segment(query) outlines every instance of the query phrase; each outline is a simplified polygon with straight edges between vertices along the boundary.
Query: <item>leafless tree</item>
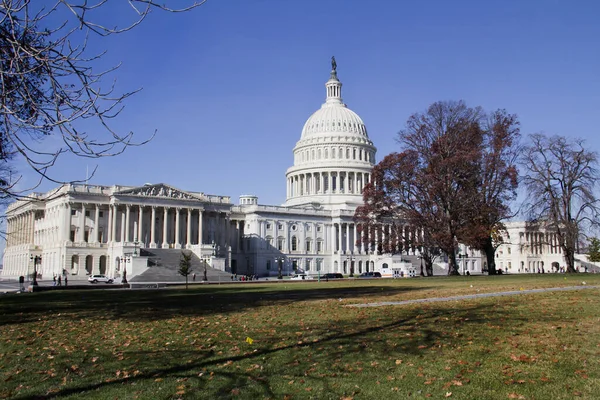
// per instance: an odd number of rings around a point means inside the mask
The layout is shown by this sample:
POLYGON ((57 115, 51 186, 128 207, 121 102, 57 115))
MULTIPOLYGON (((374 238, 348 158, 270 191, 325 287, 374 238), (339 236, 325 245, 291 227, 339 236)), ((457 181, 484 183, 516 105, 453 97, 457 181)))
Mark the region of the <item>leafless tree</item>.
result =
MULTIPOLYGON (((0 0, 0 162, 8 163, 15 157, 22 157, 41 178, 60 183, 51 177, 50 169, 62 154, 69 153, 82 157, 95 158, 113 156, 122 153, 127 147, 146 143, 154 135, 149 135, 142 141, 133 141, 133 132, 118 132, 111 127, 111 122, 123 109, 125 100, 140 89, 122 93, 116 91, 113 75, 120 65, 104 70, 96 69, 105 52, 90 54, 88 40, 121 34, 133 29, 144 21, 151 11, 182 12, 202 5, 207 0, 170 2, 181 7, 176 9, 152 0, 52 0, 0 0), (106 20, 106 9, 109 4, 117 8, 121 17, 129 18, 123 26, 110 25, 106 20), (49 137, 59 138, 50 145, 40 143, 49 137)), ((15 189, 19 175, 3 174, 0 178, 0 191, 3 196, 16 197, 24 192, 15 189)))
POLYGON ((575 272, 574 259, 578 241, 586 227, 597 225, 600 208, 595 192, 598 175, 598 154, 586 148, 584 141, 579 139, 570 140, 561 136, 548 137, 542 134, 535 134, 530 137, 531 143, 525 147, 521 160, 523 175, 522 179, 528 191, 528 201, 526 207, 530 219, 547 231, 556 234, 567 265, 567 272, 575 272))

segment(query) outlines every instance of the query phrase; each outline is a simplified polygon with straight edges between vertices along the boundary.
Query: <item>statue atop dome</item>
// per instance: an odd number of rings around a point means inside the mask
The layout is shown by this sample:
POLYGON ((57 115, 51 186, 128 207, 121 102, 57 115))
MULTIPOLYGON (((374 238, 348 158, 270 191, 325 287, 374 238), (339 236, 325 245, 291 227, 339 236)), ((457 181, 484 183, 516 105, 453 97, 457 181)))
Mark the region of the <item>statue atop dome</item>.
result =
POLYGON ((336 72, 337 68, 337 64, 335 58, 335 56, 332 56, 331 60, 332 72, 336 72))

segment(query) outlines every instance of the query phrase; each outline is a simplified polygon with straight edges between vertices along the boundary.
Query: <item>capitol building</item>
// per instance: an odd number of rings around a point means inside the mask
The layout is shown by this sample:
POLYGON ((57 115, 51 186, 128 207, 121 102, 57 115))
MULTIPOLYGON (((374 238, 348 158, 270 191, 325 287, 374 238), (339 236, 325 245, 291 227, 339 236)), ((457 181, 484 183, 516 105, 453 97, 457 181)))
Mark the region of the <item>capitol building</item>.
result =
MULTIPOLYGON (((27 276, 35 269, 44 280, 60 274, 84 278, 88 274, 104 274, 116 278, 126 271, 129 279, 157 267, 152 258, 168 259, 167 254, 180 255, 184 248, 212 268, 233 274, 276 276, 281 270, 286 276, 298 270, 313 275, 331 272, 346 274, 376 271, 388 276, 412 276, 419 269, 419 250, 412 246, 417 230, 408 226, 383 227, 374 231, 362 230, 353 219, 356 207, 362 204, 362 189, 370 181, 370 174, 376 160, 376 149, 361 118, 343 103, 341 85, 334 62, 326 88, 325 102, 309 117, 293 150, 293 164, 285 173, 286 202, 281 205, 261 205, 257 196, 244 194, 235 205, 228 196, 189 191, 162 183, 139 186, 65 184, 46 193, 33 193, 26 199, 16 201, 7 207, 7 241, 3 259, 2 276, 7 277, 27 276), (378 244, 389 238, 402 251, 381 255, 378 244)), ((525 232, 524 224, 510 226, 510 238, 499 248, 497 267, 509 272, 534 272, 541 267, 550 273, 550 265, 563 264, 561 251, 547 234, 525 232)), ((464 249, 466 254, 460 261, 461 272, 482 272, 486 263, 479 253, 464 249)))

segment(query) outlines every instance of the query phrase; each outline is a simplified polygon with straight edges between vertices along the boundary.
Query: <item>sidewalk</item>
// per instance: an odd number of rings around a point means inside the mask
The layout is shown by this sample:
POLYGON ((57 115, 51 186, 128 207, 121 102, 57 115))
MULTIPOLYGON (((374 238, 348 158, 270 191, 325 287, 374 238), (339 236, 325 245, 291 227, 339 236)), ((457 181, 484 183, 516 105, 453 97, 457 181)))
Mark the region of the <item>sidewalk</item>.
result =
POLYGON ((573 286, 569 287, 560 287, 536 289, 531 289, 515 291, 476 294, 447 297, 437 298, 429 298, 391 302, 364 303, 362 304, 349 304, 344 306, 349 307, 356 307, 360 308, 367 307, 375 307, 414 304, 417 303, 425 303, 449 301, 463 300, 479 298, 508 296, 543 292, 566 291, 570 291, 588 289, 600 289, 600 286, 573 286))

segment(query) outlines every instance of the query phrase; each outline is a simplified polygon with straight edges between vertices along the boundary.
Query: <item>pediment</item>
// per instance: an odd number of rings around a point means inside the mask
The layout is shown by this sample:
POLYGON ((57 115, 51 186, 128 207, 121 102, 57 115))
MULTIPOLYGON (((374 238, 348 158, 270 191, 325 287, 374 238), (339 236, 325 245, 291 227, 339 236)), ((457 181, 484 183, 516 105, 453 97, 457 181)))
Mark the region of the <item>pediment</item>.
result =
POLYGON ((126 190, 115 193, 115 195, 122 195, 133 196, 176 199, 195 200, 201 200, 200 198, 189 193, 162 183, 161 184, 147 185, 126 190))

